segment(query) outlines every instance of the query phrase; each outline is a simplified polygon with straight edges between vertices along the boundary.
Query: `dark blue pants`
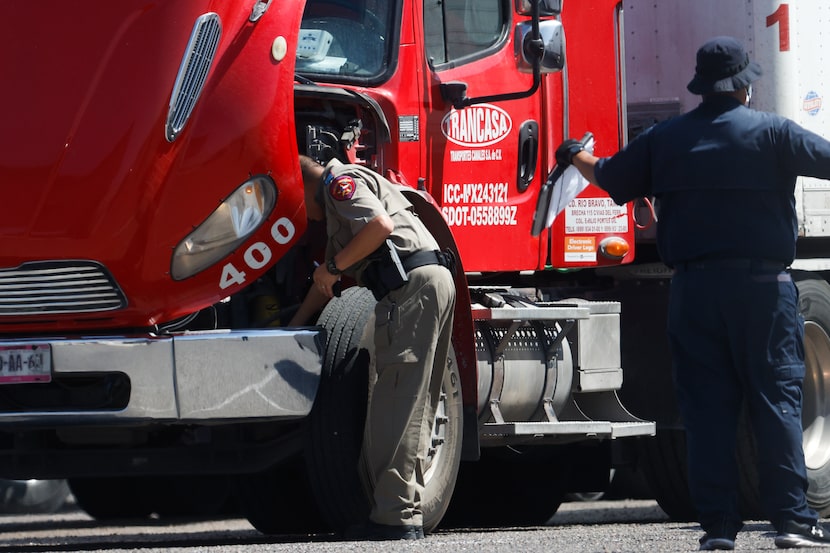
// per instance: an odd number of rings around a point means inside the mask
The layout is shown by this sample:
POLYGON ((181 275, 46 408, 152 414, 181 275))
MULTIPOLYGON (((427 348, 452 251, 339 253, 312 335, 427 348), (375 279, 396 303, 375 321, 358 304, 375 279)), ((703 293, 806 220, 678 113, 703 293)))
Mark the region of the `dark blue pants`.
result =
POLYGON ((818 516, 806 503, 806 470, 802 446, 802 383, 804 378, 803 323, 797 307, 798 293, 789 273, 755 268, 706 268, 677 270, 672 280, 668 327, 674 366, 674 378, 687 438, 690 492, 703 530, 713 535, 733 538, 743 525, 738 508, 738 469, 735 456, 737 427, 743 400, 746 404, 757 443, 762 504, 768 518, 778 530, 787 519, 813 524, 818 516))

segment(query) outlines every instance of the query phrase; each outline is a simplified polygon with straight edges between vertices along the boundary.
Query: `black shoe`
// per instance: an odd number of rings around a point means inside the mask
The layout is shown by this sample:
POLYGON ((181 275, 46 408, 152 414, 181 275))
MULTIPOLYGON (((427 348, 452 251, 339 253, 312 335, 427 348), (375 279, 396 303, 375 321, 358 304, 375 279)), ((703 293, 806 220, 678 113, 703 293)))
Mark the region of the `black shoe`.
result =
POLYGON ((346 532, 344 538, 352 540, 378 541, 397 540, 411 540, 424 539, 425 537, 422 526, 406 525, 396 526, 379 524, 371 521, 357 528, 351 528, 346 532))
POLYGON ((775 545, 779 548, 825 547, 830 547, 830 533, 817 523, 814 525, 788 521, 777 535, 774 541, 775 545))
POLYGON ((705 534, 700 540, 700 550, 704 551, 719 550, 734 550, 735 546, 735 540, 727 537, 718 537, 705 534))

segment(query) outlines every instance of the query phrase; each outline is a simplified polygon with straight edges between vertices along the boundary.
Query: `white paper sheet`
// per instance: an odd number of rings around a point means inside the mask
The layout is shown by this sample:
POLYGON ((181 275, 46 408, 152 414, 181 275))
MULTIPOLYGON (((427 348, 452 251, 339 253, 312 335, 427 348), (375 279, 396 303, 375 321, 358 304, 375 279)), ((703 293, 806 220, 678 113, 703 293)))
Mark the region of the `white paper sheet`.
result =
MULTIPOLYGON (((587 187, 589 183, 573 165, 567 167, 560 178, 556 181, 546 217, 545 222, 545 227, 550 227, 553 223, 557 215, 562 212, 569 203, 580 193, 587 187)), ((592 137, 585 145, 585 150, 593 154, 595 141, 592 137)))

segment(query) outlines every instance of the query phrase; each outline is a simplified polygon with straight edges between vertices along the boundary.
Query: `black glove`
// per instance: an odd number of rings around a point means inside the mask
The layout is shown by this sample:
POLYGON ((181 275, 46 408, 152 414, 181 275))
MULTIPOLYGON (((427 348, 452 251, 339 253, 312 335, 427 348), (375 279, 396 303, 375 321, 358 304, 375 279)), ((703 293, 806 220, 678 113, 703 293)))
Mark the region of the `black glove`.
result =
POLYGON ((567 139, 557 149, 555 153, 555 159, 558 165, 564 169, 571 165, 573 157, 578 153, 584 150, 584 146, 581 141, 574 139, 567 139))

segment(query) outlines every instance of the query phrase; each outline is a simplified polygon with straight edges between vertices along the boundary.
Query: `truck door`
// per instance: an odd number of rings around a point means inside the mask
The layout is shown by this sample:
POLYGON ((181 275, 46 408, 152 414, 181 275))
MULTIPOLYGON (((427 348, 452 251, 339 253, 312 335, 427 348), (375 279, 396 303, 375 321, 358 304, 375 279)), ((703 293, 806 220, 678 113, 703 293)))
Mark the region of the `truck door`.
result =
MULTIPOLYGON (((540 86, 531 94, 521 99, 487 101, 487 97, 532 90, 533 78, 530 68, 521 64, 521 35, 530 25, 531 18, 516 11, 527 3, 504 0, 447 0, 441 3, 423 2, 424 47, 428 74, 432 80, 427 88, 427 159, 430 187, 456 237, 467 271, 515 271, 543 269, 548 266, 581 268, 630 262, 633 257, 633 221, 628 206, 616 206, 601 189, 591 186, 559 216, 549 231, 532 238, 529 232, 541 186, 553 169, 555 149, 565 135, 577 137, 590 130, 596 137, 599 155, 610 155, 620 147, 621 82, 619 52, 621 4, 615 0, 565 4, 561 15, 562 29, 568 37, 567 61, 563 73, 542 73, 540 86), (442 93, 448 83, 464 83, 467 96, 484 101, 456 110, 442 93), (605 241, 622 238, 632 247, 624 259, 599 256, 605 241)), ((560 16, 542 15, 543 22, 560 16)))
POLYGON ((444 216, 452 229, 468 271, 532 270, 538 266, 539 238, 531 239, 529 232, 539 188, 539 131, 541 119, 541 104, 538 94, 521 100, 477 104, 458 110, 442 98, 440 84, 458 81, 466 83, 469 95, 478 97, 530 89, 533 75, 519 72, 514 55, 514 29, 516 24, 527 19, 513 13, 511 0, 448 0, 437 2, 427 0, 423 4, 424 53, 426 57, 428 81, 426 107, 428 181, 433 195, 441 204, 444 216))

